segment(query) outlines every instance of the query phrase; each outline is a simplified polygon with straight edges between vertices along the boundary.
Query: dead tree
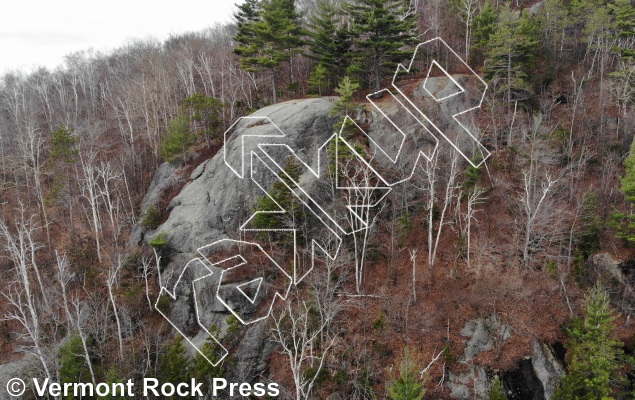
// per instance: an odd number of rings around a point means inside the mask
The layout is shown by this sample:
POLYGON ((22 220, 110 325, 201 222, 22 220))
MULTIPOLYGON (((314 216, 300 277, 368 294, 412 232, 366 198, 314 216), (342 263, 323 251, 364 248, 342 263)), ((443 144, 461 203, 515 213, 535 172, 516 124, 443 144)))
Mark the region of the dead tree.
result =
POLYGON ((4 239, 4 248, 15 267, 18 272, 23 272, 28 275, 28 270, 32 269, 35 274, 39 288, 46 310, 50 310, 50 305, 46 293, 36 255, 37 251, 45 246, 37 242, 35 238, 35 233, 38 228, 34 224, 35 215, 28 218, 25 217, 25 209, 21 205, 19 217, 15 224, 15 234, 11 232, 9 228, 5 222, 0 220, 0 238, 4 239))
POLYGON ((380 199, 377 195, 377 189, 380 189, 380 182, 370 168, 357 160, 352 160, 343 167, 347 183, 347 189, 344 195, 346 201, 349 206, 347 218, 353 233, 351 235, 354 247, 356 288, 357 293, 359 293, 363 279, 364 268, 371 231, 375 226, 385 203, 383 200, 380 204, 377 204, 380 199))
POLYGON ((90 210, 90 216, 88 219, 93 231, 98 259, 101 264, 102 260, 100 235, 102 227, 100 215, 100 198, 101 196, 97 173, 97 169, 94 164, 94 160, 95 154, 91 152, 87 157, 82 157, 80 152, 80 159, 83 176, 79 180, 79 184, 81 191, 81 195, 87 200, 90 210))
MULTIPOLYGON (((16 276, 15 281, 9 283, 7 290, 2 295, 7 301, 11 309, 3 316, 2 320, 14 321, 23 327, 26 333, 20 335, 20 339, 27 338, 32 344, 32 351, 40 362, 47 378, 53 379, 47 360, 47 356, 43 346, 45 335, 41 327, 43 323, 37 301, 38 290, 32 290, 31 283, 30 269, 37 271, 37 265, 33 265, 35 249, 33 245, 34 241, 29 237, 32 233, 31 224, 19 224, 17 228, 17 234, 11 233, 4 221, 0 221, 0 235, 5 241, 5 249, 9 254, 9 258, 13 263, 16 276)), ((38 282, 41 286, 39 291, 45 299, 41 278, 38 282)))
POLYGON ((479 222, 475 217, 477 211, 476 207, 484 202, 484 195, 486 192, 483 188, 477 187, 470 191, 467 197, 466 213, 461 215, 465 222, 463 233, 466 239, 466 250, 467 268, 471 270, 471 230, 473 221, 479 222))
POLYGON ((317 321, 312 310, 313 305, 295 295, 295 298, 288 301, 277 313, 273 313, 271 318, 273 325, 272 332, 275 340, 280 346, 282 352, 288 359, 295 387, 295 400, 311 399, 311 393, 318 377, 323 368, 328 352, 335 342, 336 336, 329 328, 330 320, 317 321), (307 367, 311 367, 311 373, 307 374, 307 367), (321 336, 326 339, 320 342, 321 336))
MULTIPOLYGON (((461 187, 456 182, 459 172, 459 154, 455 151, 451 151, 450 154, 448 175, 445 182, 445 186, 442 209, 439 218, 439 223, 430 260, 431 261, 430 266, 434 266, 441 237, 443 226, 447 224, 446 219, 446 215, 451 204, 452 204, 456 191, 461 187)), ((432 223, 432 218, 428 221, 432 223)))
POLYGON ((118 308, 115 299, 113 289, 117 283, 118 279, 118 275, 123 265, 120 255, 117 255, 117 260, 115 265, 111 265, 108 271, 106 282, 110 302, 113 309, 117 329, 119 346, 119 353, 120 359, 124 360, 122 327, 120 319, 118 308))

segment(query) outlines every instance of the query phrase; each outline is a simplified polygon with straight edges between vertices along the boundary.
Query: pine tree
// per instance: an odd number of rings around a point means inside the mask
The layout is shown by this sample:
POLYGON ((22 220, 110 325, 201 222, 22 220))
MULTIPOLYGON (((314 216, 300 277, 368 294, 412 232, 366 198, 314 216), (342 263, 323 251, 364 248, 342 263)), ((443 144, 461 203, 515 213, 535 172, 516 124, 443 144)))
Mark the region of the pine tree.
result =
POLYGON ((621 187, 620 189, 629 205, 630 209, 628 214, 622 213, 614 213, 612 216, 612 226, 616 229, 618 237, 625 240, 631 244, 635 244, 635 215, 632 211, 633 207, 635 204, 635 138, 631 145, 629 154, 624 162, 625 170, 625 174, 621 179, 621 187))
POLYGON ((569 3, 564 2, 561 0, 545 0, 544 6, 539 14, 539 19, 541 27, 541 31, 545 37, 544 41, 544 45, 550 47, 552 54, 558 54, 562 56, 565 46, 565 42, 568 37, 566 33, 571 31, 572 19, 570 13, 569 3))
POLYGON ((620 55, 621 59, 635 59, 635 7, 630 0, 615 0, 614 3, 609 5, 615 19, 615 27, 618 45, 613 50, 620 55))
POLYGON ((188 148, 194 144, 196 139, 190 130, 190 122, 188 116, 183 114, 179 114, 168 123, 168 133, 162 141, 160 147, 160 154, 165 161, 172 162, 176 161, 180 158, 184 162, 186 161, 188 148))
POLYGON ((49 168, 52 175, 51 190, 46 199, 47 204, 54 201, 65 187, 70 187, 70 166, 77 162, 79 151, 78 146, 79 142, 79 138, 73 135, 72 129, 60 125, 56 130, 52 132, 51 141, 51 146, 49 155, 50 159, 49 168))
POLYGON ((223 105, 219 100, 199 93, 195 93, 185 99, 178 115, 169 122, 167 134, 162 141, 160 147, 160 153, 164 160, 172 163, 180 158, 184 162, 186 161, 188 149, 197 142, 200 138, 204 138, 209 146, 211 140, 217 138, 219 134, 219 128, 221 124, 220 116, 223 105))
MULTIPOLYGON (((192 372, 197 381, 203 383, 203 392, 208 392, 210 385, 214 378, 220 378, 224 376, 224 370, 221 364, 214 366, 207 360, 214 360, 218 359, 218 354, 220 350, 220 346, 209 336, 201 348, 201 352, 206 356, 204 357, 199 353, 197 353, 192 361, 192 372)), ((213 337, 219 338, 223 335, 221 331, 215 324, 210 327, 209 331, 213 337)))
POLYGON ((475 16, 472 22, 472 46, 470 49, 470 56, 472 64, 481 64, 483 61, 486 54, 491 36, 495 32, 497 24, 497 14, 496 10, 492 5, 490 1, 486 1, 483 8, 479 14, 475 16))
POLYGON ((615 71, 609 73, 612 83, 612 92, 613 96, 620 106, 623 115, 622 120, 626 120, 629 104, 635 104, 635 9, 630 0, 615 0, 614 3, 609 5, 615 20, 614 24, 615 36, 614 41, 615 45, 612 49, 613 52, 619 55, 618 65, 615 71))
MULTIPOLYGON (((61 347, 59 355, 60 367, 60 384, 69 383, 85 382, 91 378, 89 376, 81 338, 81 337, 76 333, 71 335, 67 342, 61 347)), ((76 399, 72 395, 67 398, 70 399, 76 399)))
POLYGON ((580 220, 580 227, 575 237, 576 244, 580 253, 585 259, 595 252, 600 249, 600 237, 603 227, 602 221, 598 213, 599 202, 596 193, 592 191, 585 193, 583 200, 583 211, 580 220))
POLYGON ((347 116, 354 119, 355 118, 355 114, 361 107, 353 101, 353 96, 358 89, 359 91, 360 85, 349 77, 345 76, 341 81, 338 87, 335 91, 340 95, 333 108, 329 113, 330 116, 340 116, 334 127, 338 134, 342 130, 342 135, 346 137, 348 133, 346 129, 342 129, 347 116))
POLYGON ((223 105, 223 103, 217 99, 199 93, 195 93, 185 99, 181 112, 186 113, 189 119, 191 130, 193 134, 208 139, 213 139, 219 136, 219 128, 221 124, 220 115, 223 105))
POLYGON ((255 35, 251 28, 252 28, 252 24, 258 21, 261 8, 260 0, 243 0, 245 1, 238 6, 238 11, 233 15, 236 22, 236 35, 233 39, 238 43, 238 47, 243 46, 249 46, 250 41, 254 39, 255 35))
POLYGON ((79 143, 79 138, 73 135, 73 130, 64 126, 60 126, 56 130, 52 132, 50 156, 53 164, 56 165, 60 163, 72 164, 76 163, 79 152, 77 146, 79 143))
MULTIPOLYGON (((272 81, 272 97, 273 103, 277 103, 277 68, 281 63, 290 61, 294 53, 299 52, 303 41, 303 30, 300 24, 300 17, 295 8, 295 0, 264 0, 259 4, 260 8, 254 16, 251 5, 243 14, 237 14, 240 19, 236 21, 239 26, 237 39, 238 45, 233 51, 241 57, 241 67, 247 71, 254 72, 264 70, 270 71, 272 81)), ((292 72, 290 63, 290 74, 292 72)))
POLYGON ((505 391, 501 381, 500 380, 499 376, 496 376, 493 381, 492 384, 489 395, 489 400, 507 400, 507 396, 505 393, 505 391))
POLYGON ((381 90, 381 81, 386 77, 394 75, 398 62, 407 61, 412 51, 406 51, 407 47, 416 44, 418 37, 416 15, 410 11, 410 0, 355 0, 346 7, 346 11, 353 24, 353 56, 354 64, 348 68, 348 73, 363 77, 370 76, 369 86, 376 90, 381 90))
POLYGON ((505 101, 523 100, 529 97, 532 93, 530 78, 535 65, 536 56, 539 46, 537 24, 524 11, 518 19, 514 13, 508 6, 501 11, 496 29, 491 35, 485 65, 485 75, 487 79, 492 80, 496 78, 500 80, 502 84, 499 88, 498 93, 505 93, 505 101))
MULTIPOLYGON (((271 189, 267 195, 261 197, 257 200, 256 211, 278 211, 281 207, 286 213, 260 213, 256 215, 252 221, 254 227, 258 229, 287 229, 301 226, 305 217, 302 211, 301 203, 297 199, 292 190, 296 187, 294 182, 298 181, 301 174, 301 166, 290 157, 284 168, 284 173, 280 174, 282 181, 276 180, 273 184, 271 189)), ((281 241, 287 237, 276 232, 271 232, 272 238, 277 241, 281 245, 291 245, 292 243, 281 241)))
POLYGON ((387 389, 390 399, 395 400, 422 400, 426 392, 424 384, 419 378, 419 374, 416 368, 416 363, 413 359, 410 351, 407 347, 404 351, 403 359, 399 367, 399 374, 391 376, 387 389))
POLYGON ((586 400, 609 399, 616 394, 616 383, 622 379, 619 372, 623 365, 622 358, 623 352, 622 343, 614 338, 614 324, 616 317, 611 308, 609 296, 601 284, 597 283, 586 297, 584 309, 584 321, 575 320, 567 331, 569 338, 566 344, 568 349, 567 356, 567 373, 560 383, 554 399, 582 399, 586 400))
MULTIPOLYGON (((116 384, 126 384, 127 380, 123 375, 121 371, 113 364, 108 370, 105 375, 104 382, 109 385, 116 384)), ((134 397, 125 396, 121 396, 121 393, 118 388, 116 393, 111 393, 108 395, 99 397, 99 400, 134 400, 134 397)), ((128 394, 127 389, 125 389, 123 393, 128 394)))
POLYGON ((322 96, 322 91, 327 81, 327 70, 325 66, 321 64, 317 64, 314 68, 309 78, 308 82, 309 90, 315 91, 317 90, 319 96, 322 96))
POLYGON ((340 95, 329 115, 339 117, 334 126, 335 133, 339 135, 330 142, 327 148, 327 153, 329 157, 329 168, 334 184, 344 177, 342 168, 339 171, 339 176, 335 176, 338 169, 335 160, 339 161, 339 167, 343 167, 349 162, 354 159, 355 155, 348 146, 345 145, 341 138, 345 139, 354 146, 355 150, 358 154, 364 154, 364 150, 362 146, 353 142, 354 135, 358 131, 352 122, 360 106, 353 101, 353 95, 359 88, 359 84, 346 75, 340 82, 339 86, 335 91, 340 95))
POLYGON ((347 27, 342 24, 343 20, 341 16, 343 10, 338 6, 333 4, 332 0, 322 0, 317 2, 317 9, 309 21, 308 25, 310 32, 310 38, 308 44, 309 51, 307 54, 308 57, 315 60, 329 72, 327 79, 330 87, 336 87, 338 78, 345 74, 346 68, 350 65, 352 40, 351 35, 347 27))
POLYGON ((171 383, 176 384, 189 381, 191 372, 191 361, 186 352, 183 342, 183 337, 180 335, 176 335, 166 354, 160 358, 160 380, 164 383, 171 383))

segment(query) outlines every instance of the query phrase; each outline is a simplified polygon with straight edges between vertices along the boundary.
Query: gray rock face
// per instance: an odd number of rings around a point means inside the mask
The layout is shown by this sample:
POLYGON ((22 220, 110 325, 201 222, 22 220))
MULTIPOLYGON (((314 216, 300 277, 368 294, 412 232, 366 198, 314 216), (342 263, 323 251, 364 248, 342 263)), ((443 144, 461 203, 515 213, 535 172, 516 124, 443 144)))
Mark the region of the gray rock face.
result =
POLYGON ((600 278, 604 276, 615 280, 621 284, 625 283, 625 278, 622 272, 619 267, 620 261, 613 258, 610 254, 606 253, 600 253, 593 256, 591 260, 591 264, 596 270, 597 276, 600 278))
MULTIPOLYGON (((247 178, 242 179, 235 175, 225 163, 222 152, 200 165, 190 176, 191 180, 169 204, 170 215, 168 219, 159 229, 170 233, 170 247, 180 252, 193 254, 197 248, 223 238, 238 238, 238 228, 252 213, 257 199, 263 195, 262 191, 247 178)), ((240 158, 242 154, 249 156, 251 151, 256 150, 259 143, 273 141, 268 138, 246 138, 242 141, 245 135, 262 136, 279 134, 275 123, 285 135, 283 142, 293 149, 311 165, 317 161, 313 158, 319 148, 333 133, 334 118, 327 116, 333 105, 332 99, 326 98, 289 101, 261 109, 251 116, 267 116, 273 123, 256 120, 243 119, 235 125, 230 141, 226 145, 228 162, 232 165, 241 165, 240 158), (239 149, 244 142, 244 153, 239 149)), ((249 174, 247 161, 244 173, 249 174)))
POLYGON ((500 345, 511 337, 512 329, 510 326, 503 324, 497 319, 495 315, 468 321, 461 331, 461 335, 468 338, 463 355, 459 358, 459 362, 470 366, 470 373, 450 373, 448 377, 448 386, 451 391, 453 397, 457 399, 486 399, 489 392, 489 383, 486 371, 483 367, 477 365, 473 365, 470 361, 479 354, 494 349, 496 345, 500 345))
POLYGON ((561 364, 554 356, 550 348, 545 344, 535 341, 533 343, 532 366, 536 376, 542 384, 544 392, 544 400, 550 400, 554 395, 561 377, 564 375, 564 370, 561 364))
POLYGON ((35 356, 27 354, 23 359, 9 363, 0 365, 0 398, 5 399, 10 399, 11 398, 6 390, 7 384, 12 378, 19 378, 24 379, 27 384, 26 377, 33 375, 33 371, 37 370, 38 365, 41 367, 35 356))
POLYGON ((471 399, 486 399, 489 392, 488 379, 485 369, 477 365, 472 367, 470 373, 461 373, 457 374, 450 372, 448 375, 448 386, 451 392, 451 395, 456 399, 466 400, 471 399))
MULTIPOLYGON (((141 204, 142 216, 143 218, 143 213, 149 206, 154 205, 156 206, 160 203, 163 193, 172 187, 182 185, 182 180, 177 173, 177 166, 166 162, 159 167, 141 204)), ((142 242, 146 233, 146 229, 139 224, 134 225, 128 241, 132 245, 141 245, 142 242)))
MULTIPOLYGON (((169 218, 154 232, 148 232, 143 238, 143 230, 136 229, 130 242, 148 241, 158 232, 166 232, 168 241, 166 257, 170 261, 162 273, 163 283, 172 288, 189 260, 200 257, 196 249, 222 239, 240 239, 239 228, 253 212, 257 201, 265 193, 250 180, 249 157, 252 151, 260 154, 258 143, 275 143, 288 145, 310 168, 316 169, 318 150, 334 132, 335 118, 328 115, 334 104, 333 97, 287 101, 261 109, 249 118, 241 119, 230 129, 225 148, 213 157, 195 168, 184 187, 168 206, 169 218), (242 178, 230 169, 227 163, 240 173, 245 173, 242 178), (281 136, 281 131, 285 137, 265 138, 261 136, 281 136)), ((361 113, 369 131, 379 138, 378 144, 393 158, 401 147, 405 160, 402 166, 412 169, 419 150, 429 148, 432 142, 424 134, 401 146, 385 138, 397 137, 394 126, 386 122, 386 116, 401 126, 408 135, 418 124, 403 118, 403 110, 389 106, 384 109, 385 117, 368 106, 369 112, 361 113)), ((235 361, 233 374, 237 377, 256 377, 265 369, 266 361, 273 346, 263 323, 259 322, 242 329, 239 344, 231 351, 235 361)), ((224 332, 227 327, 226 319, 231 314, 216 297, 220 269, 211 267, 213 274, 197 292, 197 302, 202 305, 199 310, 199 317, 204 327, 214 324, 224 332)), ((197 345, 206 339, 198 330, 191 287, 185 285, 172 305, 170 317, 197 345)), ((182 182, 171 166, 165 163, 158 172, 144 201, 144 207, 158 201, 165 189, 182 182)), ((221 287, 218 292, 244 313, 256 313, 261 304, 257 301, 251 304, 244 297, 232 296, 238 283, 221 287)), ((470 349, 466 356, 470 358, 494 343, 485 336, 486 327, 478 325, 468 328, 471 333, 470 349)), ((315 177, 305 172, 300 179, 301 187, 317 197, 326 195, 315 177)), ((447 93, 453 83, 447 78, 431 78, 428 83, 432 92, 447 93)), ((269 188, 272 181, 271 174, 257 167, 254 173, 265 189, 269 188)), ((284 149, 267 147, 267 151, 279 162, 284 162, 284 149)), ((450 102, 441 109, 452 114, 466 107, 450 102)), ((408 96, 425 96, 419 84, 408 96)), ((376 161, 384 167, 390 167, 389 162, 376 161)), ((453 124, 441 128, 456 129, 453 124)), ((478 371, 479 381, 484 372, 478 371)))
POLYGON ((500 345, 505 341, 511 337, 512 328, 499 322, 495 315, 485 318, 481 318, 474 320, 468 321, 461 331, 461 335, 470 338, 466 344, 465 349, 464 361, 470 361, 477 355, 483 352, 491 350, 498 344, 500 345))
MULTIPOLYGON (((470 373, 450 373, 448 377, 448 386, 454 398, 461 399, 487 399, 491 384, 490 380, 484 368, 470 363, 473 358, 483 352, 491 350, 510 338, 513 331, 511 327, 500 323, 495 316, 468 321, 461 331, 461 335, 470 338, 466 341, 464 354, 458 361, 470 367, 470 373)), ((517 370, 507 373, 504 380, 506 389, 517 398, 526 398, 550 400, 554 394, 560 379, 564 373, 563 365, 556 359, 549 345, 534 341, 532 356, 522 360, 517 370)))
MULTIPOLYGON (((283 143, 294 149, 300 158, 313 168, 317 167, 317 151, 333 133, 334 118, 328 115, 333 105, 333 98, 321 98, 286 102, 265 108, 252 115, 270 118, 244 119, 237 122, 230 131, 231 135, 226 145, 226 158, 222 151, 193 170, 187 184, 168 206, 170 216, 155 232, 167 232, 169 263, 162 272, 164 284, 169 288, 173 286, 189 261, 200 256, 197 249, 222 239, 240 239, 239 226, 244 223, 253 212, 258 198, 265 194, 250 179, 249 156, 252 151, 258 151, 258 143, 283 143), (236 175, 225 162, 240 171, 243 153, 246 157, 244 180, 236 175), (280 135, 281 130, 285 138, 263 138, 258 136, 280 135)), ((225 333, 230 312, 216 297, 217 292, 235 310, 248 315, 258 312, 264 295, 262 291, 254 303, 250 303, 235 287, 245 282, 236 282, 218 287, 221 269, 207 265, 214 272, 211 278, 197 282, 196 292, 200 323, 207 327, 215 325, 225 333)), ((269 339, 265 321, 252 324, 239 332, 241 336, 232 350, 233 363, 228 379, 238 379, 248 381, 256 378, 266 367, 266 361, 274 346, 269 339)), ((200 347, 206 339, 206 334, 198 327, 191 284, 179 285, 177 300, 171 302, 170 320, 190 337, 193 343, 200 347)), ((164 164, 159 171, 143 204, 151 204, 159 199, 163 190, 175 183, 174 169, 164 164)), ((188 269, 183 277, 187 283, 201 276, 205 271, 188 269)), ((266 190, 271 185, 263 171, 257 169, 255 173, 266 190)), ((303 186, 309 187, 313 182, 306 174, 300 179, 303 186)), ((271 153, 276 153, 276 149, 267 149, 271 153)), ((152 239, 152 235, 147 234, 146 240, 152 239)))

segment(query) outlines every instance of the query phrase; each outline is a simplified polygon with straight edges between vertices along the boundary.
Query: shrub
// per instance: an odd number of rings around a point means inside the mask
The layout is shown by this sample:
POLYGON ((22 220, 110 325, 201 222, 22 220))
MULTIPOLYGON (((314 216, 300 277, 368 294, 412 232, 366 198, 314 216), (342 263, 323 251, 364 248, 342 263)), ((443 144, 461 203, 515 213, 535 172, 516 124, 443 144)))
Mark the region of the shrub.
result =
POLYGON ((419 378, 419 374, 416 367, 417 363, 413 358, 410 349, 405 348, 402 361, 399 367, 399 371, 398 375, 393 374, 390 379, 387 389, 390 399, 395 400, 422 400, 426 392, 423 382, 419 378))
POLYGON ((152 230, 157 229, 160 224, 160 210, 156 205, 152 204, 147 207, 144 212, 143 217, 141 224, 145 227, 152 230))
POLYGON ((167 234, 163 231, 158 233, 155 237, 148 242, 149 245, 156 250, 159 251, 167 244, 167 234))
POLYGON ((489 395, 489 400, 507 400, 507 397, 505 393, 504 388, 500 379, 498 376, 495 376, 494 380, 493 380, 489 395))

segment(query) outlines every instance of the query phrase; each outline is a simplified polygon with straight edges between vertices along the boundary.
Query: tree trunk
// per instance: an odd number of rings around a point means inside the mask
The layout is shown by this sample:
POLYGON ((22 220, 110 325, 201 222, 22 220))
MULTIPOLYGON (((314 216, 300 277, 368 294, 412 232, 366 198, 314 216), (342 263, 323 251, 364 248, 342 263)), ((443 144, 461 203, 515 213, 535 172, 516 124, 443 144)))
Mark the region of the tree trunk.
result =
POLYGON ((276 73, 275 68, 272 68, 272 100, 273 104, 276 104, 277 102, 277 96, 276 77, 276 73))

